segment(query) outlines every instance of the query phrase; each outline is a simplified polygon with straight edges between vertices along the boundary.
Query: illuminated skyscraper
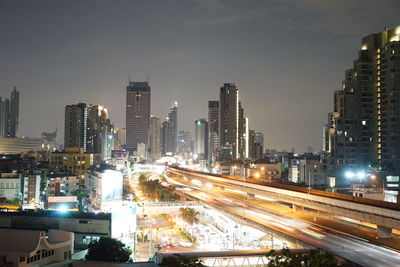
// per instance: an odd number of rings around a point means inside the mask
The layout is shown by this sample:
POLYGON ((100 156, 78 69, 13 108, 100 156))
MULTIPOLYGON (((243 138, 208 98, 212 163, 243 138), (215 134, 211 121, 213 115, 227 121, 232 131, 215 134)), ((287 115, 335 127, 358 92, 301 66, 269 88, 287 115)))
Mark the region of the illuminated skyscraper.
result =
POLYGON ((337 171, 343 174, 344 169, 363 170, 371 167, 392 174, 400 175, 400 37, 400 25, 392 29, 386 29, 382 32, 371 34, 363 38, 361 47, 351 69, 346 70, 342 89, 334 92, 334 110, 329 115, 328 123, 324 126, 324 146, 325 154, 332 159, 337 171))
POLYGON ((150 111, 150 102, 151 92, 150 87, 147 81, 145 82, 130 82, 127 87, 126 104, 126 145, 129 152, 132 153, 137 150, 138 143, 143 143, 147 145, 149 144, 150 111))

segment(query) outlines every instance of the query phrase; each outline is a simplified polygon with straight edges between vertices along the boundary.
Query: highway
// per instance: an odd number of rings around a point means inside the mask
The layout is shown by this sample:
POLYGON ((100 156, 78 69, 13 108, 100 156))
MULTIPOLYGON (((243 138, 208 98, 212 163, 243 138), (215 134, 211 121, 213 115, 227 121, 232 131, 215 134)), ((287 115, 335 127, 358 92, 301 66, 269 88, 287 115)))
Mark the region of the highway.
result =
POLYGON ((260 224, 278 231, 319 248, 363 266, 400 266, 400 253, 383 247, 379 246, 342 234, 320 227, 310 223, 292 218, 265 208, 262 202, 271 202, 267 199, 245 200, 245 205, 243 192, 232 190, 228 192, 220 190, 214 187, 209 183, 204 185, 198 182, 190 184, 184 178, 169 175, 176 185, 183 186, 193 189, 192 191, 185 191, 185 194, 206 201, 208 205, 221 209, 222 206, 225 212, 229 212, 238 216, 244 216, 248 219, 260 224))

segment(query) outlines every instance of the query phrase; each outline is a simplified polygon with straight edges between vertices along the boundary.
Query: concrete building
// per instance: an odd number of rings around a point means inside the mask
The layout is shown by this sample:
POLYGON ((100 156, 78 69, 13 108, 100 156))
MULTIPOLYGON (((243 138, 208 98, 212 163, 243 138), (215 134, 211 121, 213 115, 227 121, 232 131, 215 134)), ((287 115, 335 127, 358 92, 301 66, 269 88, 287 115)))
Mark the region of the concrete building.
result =
POLYGON ((64 133, 64 148, 70 148, 79 147, 83 148, 83 151, 86 151, 87 135, 87 115, 88 117, 87 105, 84 103, 79 103, 74 105, 66 105, 65 108, 64 133))
POLYGON ((219 147, 220 146, 219 133, 220 108, 219 101, 217 100, 215 101, 209 101, 208 104, 208 111, 209 133, 209 162, 210 164, 214 164, 218 159, 219 147))
POLYGON ((111 152, 114 148, 114 143, 115 139, 114 134, 114 127, 111 123, 108 117, 108 112, 106 108, 100 105, 88 105, 84 103, 80 103, 73 105, 67 105, 65 108, 64 148, 69 148, 82 147, 84 152, 94 153, 101 155, 102 159, 107 159, 111 157, 111 152))
POLYGON ((248 119, 244 117, 244 110, 239 100, 239 90, 235 83, 225 83, 220 89, 220 98, 219 103, 220 107, 219 118, 219 137, 220 147, 232 147, 232 158, 235 159, 244 158, 248 157, 249 148, 248 145, 249 138, 248 137, 248 119))
POLYGON ((38 266, 69 260, 74 252, 73 244, 74 242, 74 234, 70 232, 55 230, 49 230, 46 238, 46 232, 44 231, 23 230, 15 229, 0 229, 0 266, 38 266))
POLYGON ((208 153, 209 145, 208 146, 209 139, 209 135, 208 137, 209 132, 209 128, 208 123, 205 119, 199 119, 195 121, 195 147, 194 152, 197 156, 197 160, 207 160, 208 158, 208 153))
POLYGON ((262 133, 258 132, 256 132, 253 130, 249 130, 249 154, 248 158, 252 159, 253 160, 257 160, 262 159, 264 155, 263 150, 264 137, 262 133))
POLYGON ((133 152, 137 150, 138 143, 149 144, 150 112, 151 108, 151 89, 149 85, 148 81, 144 82, 134 82, 130 81, 126 89, 126 143, 127 149, 133 156, 133 152))
POLYGON ((161 156, 161 123, 159 118, 155 116, 152 115, 150 119, 150 129, 149 133, 150 149, 150 157, 153 159, 159 159, 161 156))
POLYGON ((112 237, 112 225, 111 214, 105 213, 92 213, 88 212, 84 213, 80 212, 65 212, 46 210, 41 210, 39 211, 0 212, 0 225, 2 229, 21 229, 43 231, 47 231, 54 229, 72 232, 74 233, 74 241, 73 239, 74 248, 79 250, 86 249, 89 243, 102 237, 112 237))
POLYGON ((104 166, 96 167, 88 171, 86 176, 85 183, 88 190, 91 201, 92 207, 95 210, 106 211, 110 212, 112 208, 114 203, 122 200, 123 182, 122 172, 114 170, 111 166, 102 165, 104 166))
POLYGON ((399 175, 400 171, 400 109, 397 104, 399 97, 400 80, 397 78, 400 74, 400 36, 400 25, 392 29, 386 29, 382 32, 370 34, 362 39, 360 49, 351 69, 346 70, 342 89, 334 92, 334 110, 329 115, 328 121, 324 128, 324 134, 325 152, 329 157, 333 157, 338 177, 343 178, 345 170, 351 170, 356 171, 365 170, 371 166, 374 170, 384 171, 390 174, 399 175))
POLYGON ((327 181, 327 177, 322 169, 322 165, 319 160, 309 159, 301 159, 299 160, 298 173, 298 183, 303 183, 309 186, 314 187, 322 186, 326 185, 327 181))
POLYGON ((265 179, 267 180, 280 179, 282 175, 282 164, 280 163, 270 163, 263 161, 256 161, 254 166, 252 167, 254 168, 250 168, 250 177, 257 179, 265 179))
POLYGON ((55 152, 50 154, 50 160, 49 165, 50 169, 55 170, 66 170, 72 173, 78 175, 82 180, 84 177, 86 172, 94 163, 94 154, 88 153, 84 153, 82 148, 67 148, 61 152, 55 152))
POLYGON ((20 203, 21 195, 21 175, 16 173, 1 173, 0 176, 0 198, 3 198, 9 201, 14 201, 18 203, 20 203))
POLYGON ((11 94, 11 98, 3 101, 0 96, 0 137, 5 138, 13 138, 18 137, 19 125, 19 93, 14 85, 12 93, 11 94))
POLYGON ((41 202, 40 195, 40 190, 41 176, 39 175, 32 174, 30 175, 25 175, 23 176, 22 197, 22 207, 23 209, 30 208, 37 208, 41 207, 40 202, 41 202))
POLYGON ((77 190, 79 189, 80 181, 79 175, 75 175, 71 173, 54 173, 56 174, 51 174, 47 175, 46 195, 50 196, 69 196, 77 190))

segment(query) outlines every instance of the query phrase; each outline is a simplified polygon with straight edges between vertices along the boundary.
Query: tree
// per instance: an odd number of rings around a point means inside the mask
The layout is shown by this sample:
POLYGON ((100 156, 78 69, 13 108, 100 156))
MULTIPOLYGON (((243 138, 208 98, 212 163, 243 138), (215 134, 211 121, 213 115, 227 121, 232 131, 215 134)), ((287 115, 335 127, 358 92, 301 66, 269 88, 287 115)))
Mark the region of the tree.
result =
POLYGON ((319 249, 312 249, 305 253, 292 253, 289 249, 285 248, 278 255, 275 250, 272 250, 266 255, 269 262, 266 266, 269 267, 334 267, 341 266, 338 261, 336 257, 323 251, 319 249))
POLYGON ((197 215, 199 215, 199 212, 192 208, 180 208, 180 217, 189 224, 192 225, 195 223, 198 223, 199 219, 198 220, 197 215))
POLYGON ((87 260, 99 261, 114 262, 127 262, 131 254, 131 250, 125 247, 125 246, 122 242, 115 239, 106 237, 104 239, 103 237, 98 240, 91 242, 88 247, 88 252, 85 258, 87 260))
POLYGON ((174 254, 173 256, 163 258, 162 263, 158 266, 169 267, 206 267, 201 260, 196 257, 189 257, 178 254, 174 254))

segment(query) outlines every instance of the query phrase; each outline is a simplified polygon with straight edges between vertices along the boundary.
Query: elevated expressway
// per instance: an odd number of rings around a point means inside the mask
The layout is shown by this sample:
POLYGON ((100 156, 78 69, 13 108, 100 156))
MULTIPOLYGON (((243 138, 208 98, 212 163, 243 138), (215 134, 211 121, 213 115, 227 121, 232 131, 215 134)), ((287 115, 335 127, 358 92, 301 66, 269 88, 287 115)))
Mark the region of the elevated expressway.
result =
POLYGON ((344 216, 378 225, 378 236, 389 237, 392 228, 399 228, 400 211, 395 204, 383 205, 388 203, 366 203, 365 199, 360 199, 331 193, 315 190, 311 190, 283 185, 255 183, 242 178, 221 176, 178 168, 168 168, 166 174, 177 183, 196 190, 187 193, 201 200, 207 192, 205 200, 224 211, 228 210, 233 213, 245 217, 245 220, 261 224, 297 239, 314 247, 319 247, 339 256, 364 266, 400 266, 400 254, 396 251, 369 243, 362 239, 340 232, 344 229, 335 229, 327 228, 292 217, 289 213, 283 214, 276 212, 271 212, 268 200, 278 200, 291 205, 293 210, 300 211, 305 208, 340 216, 344 216))

